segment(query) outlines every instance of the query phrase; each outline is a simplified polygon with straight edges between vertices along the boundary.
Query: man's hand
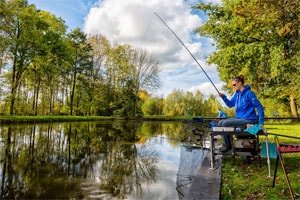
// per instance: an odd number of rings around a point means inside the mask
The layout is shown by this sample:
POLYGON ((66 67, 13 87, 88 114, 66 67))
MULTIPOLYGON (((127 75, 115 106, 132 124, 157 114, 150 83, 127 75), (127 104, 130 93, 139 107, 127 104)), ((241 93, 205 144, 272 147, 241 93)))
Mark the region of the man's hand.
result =
POLYGON ((264 129, 264 125, 263 124, 259 124, 259 126, 263 131, 264 129))
POLYGON ((225 95, 223 93, 219 93, 219 95, 222 99, 225 95))

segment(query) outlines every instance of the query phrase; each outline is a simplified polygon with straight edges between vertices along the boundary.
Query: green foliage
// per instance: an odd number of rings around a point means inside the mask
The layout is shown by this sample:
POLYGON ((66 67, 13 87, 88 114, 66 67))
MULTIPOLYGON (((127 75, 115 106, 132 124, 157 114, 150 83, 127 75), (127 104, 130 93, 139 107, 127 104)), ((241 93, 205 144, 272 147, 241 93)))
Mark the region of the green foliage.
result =
POLYGON ((1 14, 0 28, 0 73, 3 83, 0 87, 0 94, 4 97, 0 98, 0 112, 4 114, 35 115, 41 114, 46 115, 60 114, 93 115, 112 115, 114 111, 122 116, 132 116, 141 115, 141 101, 138 97, 138 92, 144 89, 154 89, 159 87, 158 71, 158 61, 146 52, 134 49, 128 45, 121 45, 111 46, 108 40, 101 36, 94 36, 88 39, 82 31, 77 28, 66 34, 66 27, 63 21, 50 13, 45 11, 36 9, 35 5, 30 5, 24 0, 12 0, 10 1, 1 1, 0 16, 1 14), (6 94, 2 93, 3 88, 10 91, 6 94), (5 65, 7 63, 12 63, 12 65, 5 65), (5 66, 7 70, 1 70, 5 66))
POLYGON ((219 101, 212 95, 205 101, 204 106, 205 104, 205 115, 203 116, 216 117, 218 109, 222 107, 219 101))
MULTIPOLYGON (((139 97, 139 92, 156 89, 160 86, 158 60, 143 50, 135 49, 129 45, 111 45, 107 38, 99 35, 87 38, 79 28, 66 33, 66 26, 63 20, 22 0, 12 0, 10 1, 1 1, 0 14, 4 18, 0 22, 0 67, 5 66, 6 70, 0 70, 1 83, 0 88, 0 114, 39 115, 64 115, 68 114, 81 115, 104 115, 131 116, 152 115, 185 116, 216 116, 216 111, 222 105, 213 97, 205 98, 201 92, 194 93, 189 92, 175 91, 163 99, 150 98, 146 100, 139 97), (3 65, 10 62, 13 65, 3 65), (1 59, 5 54, 5 60, 1 59)), ((209 62, 217 64, 220 77, 225 81, 231 80, 232 76, 241 73, 245 75, 249 83, 261 98, 266 109, 266 115, 271 116, 275 109, 281 116, 290 116, 289 112, 296 113, 300 97, 298 91, 300 80, 299 75, 300 71, 299 64, 300 60, 299 22, 295 19, 299 11, 298 1, 290 1, 283 5, 281 1, 262 1, 254 0, 248 1, 238 0, 236 1, 225 1, 217 5, 201 3, 194 8, 204 10, 208 15, 208 21, 196 30, 202 35, 214 38, 216 42, 217 51, 209 57, 209 62)), ((226 110, 229 116, 233 115, 233 110, 226 110)))
MULTIPOLYGON (((209 58, 208 62, 216 64, 220 76, 223 81, 231 80, 233 76, 240 74, 245 75, 247 81, 260 96, 267 98, 273 98, 290 106, 292 115, 297 117, 297 105, 300 101, 299 97, 293 97, 298 92, 294 85, 298 85, 294 80, 298 80, 299 75, 299 62, 294 61, 299 60, 300 45, 300 22, 298 17, 300 13, 300 2, 296 0, 287 1, 281 0, 276 1, 260 0, 226 0, 219 4, 214 5, 203 3, 198 4, 194 8, 202 10, 206 12, 208 16, 207 21, 200 27, 196 30, 200 35, 210 37, 214 39, 216 43, 217 49, 209 58)), ((227 90, 230 87, 226 86, 227 90)))
POLYGON ((292 117, 289 111, 289 107, 285 104, 282 102, 277 101, 279 100, 273 99, 264 99, 262 102, 263 106, 264 104, 265 111, 265 115, 271 117, 292 117))
POLYGON ((178 91, 180 90, 176 90, 169 94, 164 101, 163 112, 164 115, 173 116, 215 116, 217 111, 220 106, 220 104, 213 96, 209 97, 206 101, 203 95, 200 91, 195 92, 197 93, 178 91))
POLYGON ((142 105, 142 110, 144 115, 160 115, 162 114, 163 104, 163 99, 159 98, 149 98, 147 99, 146 99, 144 103, 142 105))

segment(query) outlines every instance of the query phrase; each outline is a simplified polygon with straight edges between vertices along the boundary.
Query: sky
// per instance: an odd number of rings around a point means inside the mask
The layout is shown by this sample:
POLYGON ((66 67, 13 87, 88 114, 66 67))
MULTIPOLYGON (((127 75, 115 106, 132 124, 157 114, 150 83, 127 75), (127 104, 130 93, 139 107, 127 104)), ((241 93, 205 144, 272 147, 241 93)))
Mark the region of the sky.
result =
MULTIPOLYGON (((194 33, 195 28, 201 26, 205 21, 206 17, 204 13, 193 11, 191 8, 198 0, 112 0, 29 0, 28 2, 34 4, 40 9, 46 10, 65 20, 69 30, 79 27, 89 36, 101 34, 108 38, 112 44, 130 44, 136 48, 145 50, 157 58, 159 62, 161 85, 160 89, 150 92, 155 96, 159 96, 164 97, 174 90, 193 91, 199 90, 206 96, 212 95, 218 95, 214 88, 200 68, 189 54, 175 37, 159 19, 154 14, 155 11, 173 30, 189 49, 207 73, 218 89, 222 91, 223 82, 220 81, 218 74, 216 70, 216 66, 206 64, 206 58, 216 49, 213 45, 214 41, 210 38, 202 37, 194 33)), ((218 3, 222 0, 205 0, 207 2, 218 3)))

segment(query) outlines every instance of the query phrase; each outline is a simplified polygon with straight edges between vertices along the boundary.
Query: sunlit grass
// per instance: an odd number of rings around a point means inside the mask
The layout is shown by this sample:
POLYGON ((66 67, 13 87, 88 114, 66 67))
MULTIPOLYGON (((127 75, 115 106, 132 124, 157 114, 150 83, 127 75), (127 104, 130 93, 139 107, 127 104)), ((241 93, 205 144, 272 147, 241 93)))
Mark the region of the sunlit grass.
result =
MULTIPOLYGON (((268 167, 266 159, 262 159, 260 168, 257 160, 249 164, 245 160, 245 158, 239 157, 234 160, 229 156, 224 158, 222 172, 222 198, 225 199, 290 199, 290 195, 288 189, 280 163, 279 163, 275 188, 270 187, 272 184, 275 166, 275 159, 271 159, 271 177, 268 177, 268 167)), ((293 190, 296 194, 300 195, 300 153, 295 153, 291 154, 283 154, 285 164, 291 184, 293 190)), ((300 137, 300 123, 287 123, 281 124, 275 123, 277 124, 267 124, 265 127, 269 133, 279 134, 289 136, 300 137)), ((300 139, 287 138, 280 136, 279 139, 280 143, 287 143, 300 144, 300 139)), ((270 134, 269 137, 270 142, 274 142, 274 136, 270 134)), ((299 196, 295 199, 300 199, 300 196, 299 196)), ((264 141, 263 137, 260 141, 264 141)))
MULTIPOLYGON (((280 163, 278 167, 276 183, 274 188, 272 188, 272 184, 275 166, 275 159, 271 159, 271 177, 268 177, 268 169, 266 159, 262 159, 261 167, 259 167, 259 162, 254 160, 251 164, 247 164, 243 158, 236 158, 234 164, 231 157, 225 157, 223 161, 222 178, 222 199, 227 199, 289 199, 290 196, 287 185, 285 181, 283 172, 280 163)), ((289 179, 291 183, 292 188, 295 193, 300 194, 300 156, 295 154, 294 156, 284 154, 283 156, 286 164, 285 165, 288 172, 289 179)))
MULTIPOLYGON (((275 136, 277 134, 289 136, 295 137, 299 137, 300 139, 300 123, 289 123, 285 124, 269 124, 265 125, 266 128, 268 133, 269 133, 271 139, 274 133, 275 136)), ((280 143, 281 142, 287 142, 292 143, 290 142, 300 143, 300 140, 290 138, 286 137, 279 136, 280 143)))
POLYGON ((0 124, 3 123, 24 123, 45 122, 53 122, 84 121, 91 121, 112 120, 122 120, 126 119, 135 120, 139 120, 160 121, 180 121, 189 119, 192 117, 180 116, 148 116, 133 118, 135 117, 129 117, 109 116, 0 116, 0 124))

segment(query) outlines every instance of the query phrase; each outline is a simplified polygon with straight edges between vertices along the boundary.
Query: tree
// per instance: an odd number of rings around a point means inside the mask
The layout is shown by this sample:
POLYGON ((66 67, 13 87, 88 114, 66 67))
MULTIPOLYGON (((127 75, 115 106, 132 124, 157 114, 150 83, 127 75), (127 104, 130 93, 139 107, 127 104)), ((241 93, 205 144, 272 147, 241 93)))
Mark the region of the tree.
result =
POLYGON ((169 116, 182 116, 184 115, 183 110, 183 106, 179 104, 183 101, 181 101, 183 95, 183 91, 177 90, 175 90, 169 94, 165 99, 163 109, 163 114, 169 116))
POLYGON ((36 54, 29 66, 27 71, 26 78, 33 87, 33 92, 32 109, 35 115, 37 115, 38 109, 38 103, 40 90, 44 88, 44 94, 48 95, 47 99, 49 99, 49 114, 53 114, 54 100, 54 90, 57 86, 59 78, 65 67, 66 69, 67 62, 66 62, 69 58, 66 39, 64 35, 66 31, 64 23, 62 20, 57 18, 53 15, 47 12, 43 11, 39 11, 40 16, 47 24, 47 29, 45 29, 40 39, 41 41, 38 49, 36 49, 36 54))
POLYGON ((204 114, 205 112, 205 116, 215 117, 217 116, 217 112, 219 108, 221 108, 220 102, 217 100, 215 96, 211 95, 210 95, 208 99, 206 100, 204 104, 205 104, 205 109, 204 114))
MULTIPOLYGON (((21 107, 29 107, 25 103, 31 98, 30 91, 33 88, 32 108, 33 112, 37 115, 37 108, 39 97, 39 92, 43 83, 49 80, 50 76, 50 81, 54 80, 54 73, 59 67, 63 66, 63 59, 67 58, 61 41, 65 33, 66 29, 63 21, 48 12, 36 9, 34 5, 30 5, 24 0, 12 0, 10 1, 1 1, 0 15, 3 16, 1 23, 0 43, 4 44, 2 47, 1 52, 9 62, 6 66, 9 69, 7 74, 11 77, 9 82, 10 90, 10 109, 9 114, 15 114, 16 104, 18 101, 21 107)), ((50 113, 52 113, 53 101, 54 103, 53 92, 51 89, 49 100, 50 98, 50 113)), ((50 88, 54 88, 52 83, 47 82, 47 86, 50 88)))
POLYGON ((103 93, 105 81, 104 73, 105 67, 105 60, 107 56, 107 53, 111 47, 111 46, 108 40, 103 36, 95 36, 88 38, 88 42, 91 46, 93 51, 93 67, 90 73, 91 80, 89 81, 88 82, 89 91, 88 96, 90 104, 89 105, 88 112, 89 114, 93 113, 97 113, 97 110, 99 110, 99 107, 107 107, 101 105, 101 102, 104 102, 103 93))
POLYGON ((121 45, 111 46, 108 40, 102 36, 91 37, 88 42, 82 30, 76 29, 67 34, 64 21, 48 12, 38 9, 33 5, 28 4, 26 0, 0 0, 0 71, 1 113, 20 114, 45 114, 49 114, 112 115, 113 113, 131 116, 141 113, 141 100, 138 95, 141 90, 156 89, 159 85, 158 72, 158 61, 145 51, 135 49, 129 45, 121 45), (10 89, 9 94, 6 88, 10 89))
POLYGON ((179 90, 175 90, 167 96, 164 102, 163 110, 163 114, 173 116, 198 116, 205 115, 210 113, 212 107, 207 104, 202 93, 200 91, 196 91, 196 93, 188 92, 184 92, 179 90))
POLYGON ((132 67, 130 74, 133 81, 134 103, 134 115, 138 114, 137 113, 137 109, 138 93, 142 90, 153 90, 159 88, 160 84, 160 81, 158 76, 159 70, 159 63, 157 59, 156 59, 144 50, 135 50, 131 48, 128 49, 128 50, 130 58, 129 61, 132 67))
POLYGON ((10 19, 6 19, 11 17, 11 14, 9 10, 8 9, 9 7, 5 0, 1 0, 0 3, 0 19, 1 17, 0 24, 0 74, 2 67, 7 63, 5 62, 7 59, 7 55, 6 51, 9 45, 9 39, 7 33, 9 33, 10 28, 10 24, 6 22, 11 20, 10 19))
POLYGON ((247 77, 247 80, 259 94, 269 98, 276 98, 284 102, 289 102, 292 115, 297 118, 295 81, 295 77, 299 77, 299 63, 300 41, 300 35, 299 30, 300 26, 300 22, 298 17, 300 13, 300 2, 296 0, 287 1, 285 0, 237 0, 233 1, 225 0, 219 5, 201 3, 195 6, 196 9, 200 9, 204 11, 208 14, 208 19, 203 26, 199 27, 197 31, 200 35, 210 37, 214 39, 217 45, 217 50, 210 56, 208 61, 217 65, 219 74, 222 80, 226 81, 231 79, 234 75, 242 73, 247 77))
POLYGON ((118 45, 111 48, 108 51, 105 64, 104 75, 104 79, 107 85, 107 93, 105 94, 109 94, 107 99, 110 109, 116 110, 115 114, 122 115, 126 115, 135 116, 139 113, 141 113, 140 109, 138 93, 144 89, 154 89, 159 86, 158 71, 158 61, 150 55, 144 51, 137 50, 128 45, 118 45))
POLYGON ((26 1, 22 0, 13 0, 1 2, 2 5, 1 14, 4 18, 0 21, 5 25, 1 31, 2 40, 7 44, 5 51, 5 55, 12 60, 11 79, 10 106, 10 114, 14 114, 14 108, 16 97, 16 93, 21 81, 22 76, 25 70, 27 69, 35 54, 35 50, 39 45, 40 39, 39 41, 41 31, 45 28, 45 23, 39 18, 38 13, 34 5, 28 5, 26 1))
POLYGON ((144 115, 162 115, 163 103, 163 99, 161 98, 150 98, 146 99, 142 105, 142 108, 141 108, 144 115))
POLYGON ((71 53, 72 58, 70 61, 70 66, 69 71, 71 83, 70 105, 70 115, 73 115, 74 98, 75 94, 75 90, 78 78, 79 75, 88 70, 92 67, 92 56, 91 52, 92 52, 91 46, 87 43, 87 40, 85 35, 81 30, 77 28, 72 31, 68 36, 69 36, 70 42, 72 48, 70 53, 71 53))

